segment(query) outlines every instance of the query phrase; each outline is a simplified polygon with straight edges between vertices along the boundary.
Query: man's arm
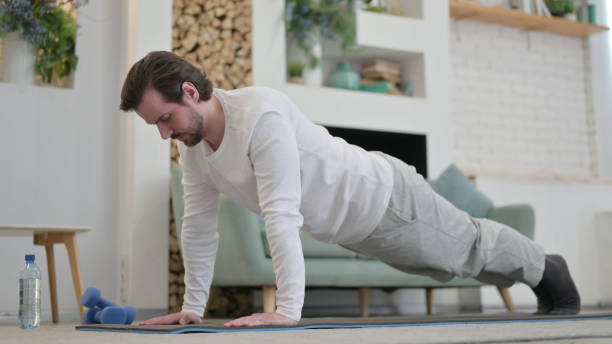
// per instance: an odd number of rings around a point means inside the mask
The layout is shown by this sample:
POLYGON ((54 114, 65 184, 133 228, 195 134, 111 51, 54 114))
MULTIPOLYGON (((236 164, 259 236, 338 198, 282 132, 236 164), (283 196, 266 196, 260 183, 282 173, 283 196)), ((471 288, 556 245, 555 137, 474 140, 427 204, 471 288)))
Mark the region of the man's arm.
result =
POLYGON ((303 223, 303 217, 299 210, 301 201, 300 161, 294 129, 288 119, 276 113, 266 113, 259 120, 253 132, 249 152, 257 183, 258 194, 261 211, 265 221, 265 229, 270 246, 273 265, 278 289, 276 295, 277 309, 275 314, 257 314, 230 322, 228 326, 246 326, 270 324, 292 324, 300 320, 304 297, 305 281, 304 259, 299 235, 299 231, 303 223))
POLYGON ((185 151, 185 147, 179 144, 181 152, 181 164, 183 168, 184 204, 184 214, 181 234, 182 254, 185 270, 185 282, 186 288, 181 312, 150 319, 139 324, 144 325, 199 323, 204 312, 212 280, 218 244, 217 220, 218 204, 218 191, 207 183, 205 178, 197 168, 194 160, 188 157, 185 151))
POLYGON ((199 167, 194 156, 195 151, 189 151, 183 144, 179 143, 180 153, 180 162, 183 169, 184 203, 184 213, 181 238, 182 248, 182 254, 185 270, 185 291, 182 311, 195 313, 199 316, 203 316, 213 276, 219 236, 217 229, 218 203, 219 193, 206 179, 199 167))
POLYGON ((218 246, 219 235, 217 230, 218 192, 206 183, 191 183, 188 178, 183 178, 184 190, 185 209, 183 218, 181 238, 183 263, 185 268, 185 291, 182 311, 195 313, 199 316, 203 316, 205 309, 214 272, 214 267, 218 246))

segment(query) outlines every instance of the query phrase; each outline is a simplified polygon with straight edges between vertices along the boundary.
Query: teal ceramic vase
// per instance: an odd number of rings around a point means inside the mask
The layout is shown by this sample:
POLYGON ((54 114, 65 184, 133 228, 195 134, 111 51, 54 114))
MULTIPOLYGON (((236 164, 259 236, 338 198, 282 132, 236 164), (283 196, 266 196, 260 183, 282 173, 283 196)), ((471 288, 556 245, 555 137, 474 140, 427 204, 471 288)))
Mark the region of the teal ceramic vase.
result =
POLYGON ((353 70, 351 63, 343 62, 345 63, 339 63, 337 69, 331 76, 329 82, 330 86, 337 88, 341 88, 355 90, 359 89, 361 78, 359 74, 353 70))

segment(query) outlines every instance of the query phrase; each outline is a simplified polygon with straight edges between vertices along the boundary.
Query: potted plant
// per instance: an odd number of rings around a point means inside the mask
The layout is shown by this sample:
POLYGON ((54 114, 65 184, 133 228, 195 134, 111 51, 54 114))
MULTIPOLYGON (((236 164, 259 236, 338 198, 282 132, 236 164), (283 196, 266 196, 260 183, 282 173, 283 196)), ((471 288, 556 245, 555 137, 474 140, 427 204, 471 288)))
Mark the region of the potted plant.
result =
POLYGON ((4 59, 5 81, 11 81, 12 76, 24 75, 33 72, 40 75, 43 83, 50 83, 55 75, 60 80, 71 73, 76 67, 78 60, 75 51, 77 24, 69 12, 83 4, 77 0, 0 0, 0 34, 4 42, 4 55, 9 55, 9 59, 4 59), (7 47, 7 44, 19 44, 34 52, 34 63, 29 62, 24 66, 27 70, 16 70, 10 61, 23 64, 19 61, 27 60, 27 53, 13 47, 7 47))
POLYGON ((303 73, 305 65, 303 62, 293 60, 288 62, 288 66, 289 82, 299 84, 304 84, 303 73))
MULTIPOLYGON (((296 49, 300 51, 302 56, 295 55, 290 57, 295 60, 302 60, 305 64, 304 79, 311 79, 310 74, 319 67, 322 53, 321 39, 334 40, 340 39, 343 53, 350 53, 354 46, 356 34, 354 19, 354 8, 353 3, 357 0, 286 0, 285 14, 286 32, 289 45, 294 44, 296 49)), ((319 68, 316 83, 320 84, 322 80, 321 72, 319 68)))
POLYGON ((35 68, 36 73, 41 75, 43 83, 51 83, 54 77, 57 77, 58 83, 61 85, 65 77, 69 76, 77 67, 78 57, 76 54, 76 41, 77 25, 76 21, 71 14, 57 6, 53 11, 46 14, 43 18, 47 26, 48 34, 46 40, 37 45, 39 53, 35 68))
POLYGON ((379 3, 378 5, 373 3, 373 1, 371 0, 364 0, 364 2, 366 5, 367 6, 363 9, 366 11, 374 12, 379 13, 383 13, 387 11, 387 6, 384 4, 379 3))
POLYGON ((546 5, 552 15, 558 17, 563 17, 567 14, 574 13, 574 0, 545 0, 546 5))

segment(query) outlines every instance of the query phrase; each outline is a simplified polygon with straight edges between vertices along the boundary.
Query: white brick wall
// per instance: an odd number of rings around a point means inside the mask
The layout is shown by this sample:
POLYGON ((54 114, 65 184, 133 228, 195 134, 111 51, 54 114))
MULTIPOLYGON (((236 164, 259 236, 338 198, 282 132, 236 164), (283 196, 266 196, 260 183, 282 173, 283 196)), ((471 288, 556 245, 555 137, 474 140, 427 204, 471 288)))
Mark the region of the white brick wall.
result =
POLYGON ((591 178, 596 170, 594 137, 595 133, 589 84, 588 61, 588 45, 583 39, 538 32, 528 32, 524 30, 466 20, 453 20, 451 26, 451 56, 453 76, 453 119, 455 160, 462 168, 485 173, 575 178, 591 178))

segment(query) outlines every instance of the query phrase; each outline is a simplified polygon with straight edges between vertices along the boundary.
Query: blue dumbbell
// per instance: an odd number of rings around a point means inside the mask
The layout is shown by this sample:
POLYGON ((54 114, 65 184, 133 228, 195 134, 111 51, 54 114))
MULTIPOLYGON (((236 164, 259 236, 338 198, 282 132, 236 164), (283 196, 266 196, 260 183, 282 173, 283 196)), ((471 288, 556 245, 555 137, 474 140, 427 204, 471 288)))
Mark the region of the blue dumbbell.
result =
POLYGON ((108 307, 104 309, 101 309, 97 307, 91 308, 86 310, 84 314, 84 320, 85 324, 94 324, 98 323, 107 324, 125 324, 130 325, 133 321, 136 316, 137 311, 134 307, 130 306, 126 306, 122 308, 122 311, 116 309, 120 307, 108 307))
POLYGON ((86 310, 85 310, 83 318, 84 318, 84 323, 87 324, 93 324, 97 323, 95 316, 97 312, 101 311, 101 309, 97 307, 92 307, 94 308, 89 308, 86 310))
POLYGON ((100 323, 105 324, 131 324, 137 315, 137 310, 131 306, 119 307, 116 304, 101 297, 101 292, 96 288, 88 288, 81 298, 81 304, 89 307, 84 314, 84 320, 86 324, 100 323))
POLYGON ((107 324, 125 324, 126 320, 126 313, 124 309, 120 307, 114 306, 109 306, 95 313, 94 316, 96 323, 107 324))
POLYGON ((126 319, 125 324, 130 325, 131 325, 137 314, 137 309, 131 306, 124 306, 123 309, 125 310, 126 314, 126 319))
POLYGON ((81 304, 89 308, 97 307, 101 309, 108 307, 117 307, 116 304, 101 297, 101 293, 99 289, 91 287, 86 290, 81 299, 81 304))

